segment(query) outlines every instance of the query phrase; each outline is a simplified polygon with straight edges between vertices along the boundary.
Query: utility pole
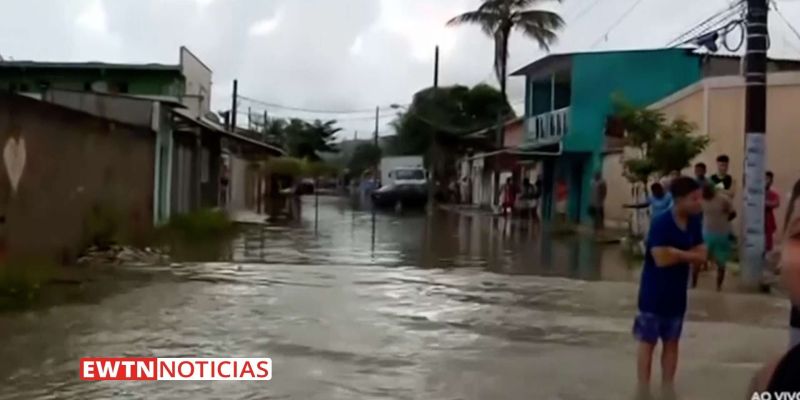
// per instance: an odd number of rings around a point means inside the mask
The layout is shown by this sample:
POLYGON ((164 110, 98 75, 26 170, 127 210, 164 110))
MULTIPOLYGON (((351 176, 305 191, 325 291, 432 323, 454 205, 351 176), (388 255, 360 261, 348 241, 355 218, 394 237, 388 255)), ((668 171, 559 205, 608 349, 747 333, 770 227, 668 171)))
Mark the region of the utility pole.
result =
MULTIPOLYGON (((428 207, 428 213, 433 214, 435 204, 435 195, 437 178, 438 150, 439 145, 437 132, 434 129, 434 134, 431 140, 431 144, 429 150, 430 174, 428 185, 428 199, 427 203, 428 207)), ((438 90, 439 72, 439 47, 438 44, 435 48, 434 71, 434 75, 433 86, 434 90, 438 90)))
POLYGON ((374 139, 374 146, 377 147, 379 146, 378 140, 379 130, 379 118, 380 106, 376 107, 375 116, 375 127, 373 141, 374 139))
POLYGON ((247 115, 248 123, 248 130, 252 130, 252 111, 251 107, 248 107, 248 117, 247 115))
POLYGON ((434 72, 434 81, 433 86, 434 88, 438 88, 439 76, 439 47, 438 44, 435 48, 434 72))
POLYGON ((235 79, 233 82, 233 86, 231 120, 231 131, 236 132, 237 122, 238 104, 238 80, 235 79))
POLYGON ((766 114, 767 76, 766 72, 769 37, 768 26, 768 11, 767 0, 747 0, 747 15, 746 19, 747 43, 745 66, 746 88, 744 176, 743 183, 744 214, 743 269, 743 284, 753 287, 760 283, 765 253, 765 231, 764 220, 765 198, 766 114))

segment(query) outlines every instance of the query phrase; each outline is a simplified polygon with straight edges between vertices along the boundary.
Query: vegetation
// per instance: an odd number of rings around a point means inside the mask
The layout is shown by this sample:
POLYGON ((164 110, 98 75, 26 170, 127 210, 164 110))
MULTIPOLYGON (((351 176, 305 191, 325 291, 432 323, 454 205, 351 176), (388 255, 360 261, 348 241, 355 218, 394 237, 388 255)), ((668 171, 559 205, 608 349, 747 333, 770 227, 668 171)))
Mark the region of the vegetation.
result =
POLYGON ((389 150, 394 155, 417 155, 426 153, 435 138, 440 144, 451 145, 468 134, 497 125, 502 121, 514 115, 513 111, 504 96, 489 85, 481 84, 472 88, 457 86, 425 89, 415 94, 411 106, 392 123, 396 133, 389 150))
POLYGON ((252 120, 255 130, 262 133, 265 141, 281 145, 287 150, 290 156, 302 159, 308 159, 314 161, 320 161, 320 153, 338 152, 335 143, 337 133, 342 129, 336 126, 337 121, 333 120, 325 121, 317 120, 310 122, 298 119, 267 119, 267 120, 255 118, 252 120))
POLYGON ((565 24, 563 19, 555 12, 530 8, 544 1, 541 0, 484 0, 480 7, 476 10, 459 15, 449 21, 447 25, 474 24, 479 25, 484 32, 495 40, 494 69, 504 97, 506 92, 507 60, 509 55, 508 46, 511 33, 514 29, 520 31, 526 36, 535 40, 543 50, 549 50, 550 45, 556 41, 558 32, 565 24))
POLYGON ((291 157, 274 157, 263 163, 263 168, 270 173, 295 178, 301 178, 305 177, 310 178, 326 177, 338 175, 340 169, 336 166, 322 161, 313 161, 291 157))
POLYGON ((668 121, 661 111, 633 106, 618 98, 615 101, 617 111, 616 115, 625 130, 626 145, 635 149, 639 157, 626 159, 624 165, 626 178, 632 183, 642 185, 645 189, 653 176, 664 176, 673 171, 680 171, 690 166, 693 159, 699 155, 708 145, 710 141, 709 136, 693 134, 697 130, 695 125, 681 118, 668 121))
POLYGON ((365 171, 379 164, 382 154, 382 150, 377 146, 371 143, 362 143, 356 147, 351 158, 348 163, 348 169, 353 176, 359 176, 365 171))
POLYGON ((0 265, 0 312, 25 309, 32 307, 40 299, 42 292, 42 288, 55 274, 53 266, 46 263, 34 262, 23 262, 21 263, 13 263, 0 265))
POLYGON ((220 210, 205 209, 173 216, 167 224, 159 229, 158 234, 159 241, 169 241, 202 242, 215 241, 229 237, 236 232, 235 224, 231 221, 226 213, 220 210))

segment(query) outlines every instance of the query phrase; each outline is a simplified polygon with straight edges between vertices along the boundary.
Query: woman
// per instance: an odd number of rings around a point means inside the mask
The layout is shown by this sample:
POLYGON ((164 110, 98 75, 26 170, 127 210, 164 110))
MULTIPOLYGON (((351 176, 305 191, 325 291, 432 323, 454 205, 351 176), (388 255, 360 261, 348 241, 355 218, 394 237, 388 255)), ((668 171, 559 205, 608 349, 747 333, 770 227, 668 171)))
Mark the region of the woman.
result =
POLYGON ((795 184, 792 191, 785 220, 779 263, 782 278, 787 289, 792 303, 790 322, 790 334, 789 349, 783 356, 769 363, 760 371, 756 375, 751 383, 751 394, 767 391, 772 392, 800 392, 800 328, 800 313, 797 307, 800 302, 800 210, 800 179, 795 184))

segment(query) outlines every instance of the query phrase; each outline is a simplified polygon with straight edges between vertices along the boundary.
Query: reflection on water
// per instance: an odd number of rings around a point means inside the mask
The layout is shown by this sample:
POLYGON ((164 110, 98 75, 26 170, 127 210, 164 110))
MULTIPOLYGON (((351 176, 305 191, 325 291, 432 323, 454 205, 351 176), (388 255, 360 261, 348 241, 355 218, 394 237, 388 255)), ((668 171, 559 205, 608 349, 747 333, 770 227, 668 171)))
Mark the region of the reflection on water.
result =
MULTIPOLYGON (((589 241, 552 239, 533 226, 510 225, 479 215, 442 214, 429 221, 422 215, 377 214, 374 229, 370 212, 353 212, 347 202, 321 198, 317 230, 313 212, 305 212, 302 222, 251 228, 229 246, 229 261, 179 264, 152 269, 152 283, 136 285, 97 304, 68 305, 45 311, 0 316, 0 399, 99 398, 152 399, 198 398, 209 399, 623 399, 634 396, 634 347, 629 334, 636 299, 635 270, 626 267, 613 247, 605 248, 589 241), (77 381, 77 358, 84 356, 127 356, 272 356, 275 378, 267 383, 202 382, 84 383, 77 381)), ((693 291, 679 374, 679 394, 690 399, 740 398, 755 367, 784 346, 786 305, 779 298, 693 291)), ((124 285, 127 278, 121 274, 117 284, 124 285)))

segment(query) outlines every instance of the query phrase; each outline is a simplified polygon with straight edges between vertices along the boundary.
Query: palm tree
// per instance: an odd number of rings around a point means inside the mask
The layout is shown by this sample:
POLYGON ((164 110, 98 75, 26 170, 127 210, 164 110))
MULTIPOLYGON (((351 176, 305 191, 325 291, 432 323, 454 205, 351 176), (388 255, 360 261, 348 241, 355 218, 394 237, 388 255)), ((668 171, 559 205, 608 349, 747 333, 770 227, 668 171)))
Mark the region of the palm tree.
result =
POLYGON ((564 21, 557 13, 538 9, 531 9, 530 7, 545 0, 485 0, 477 10, 464 13, 450 20, 447 25, 458 25, 467 23, 479 25, 486 34, 494 38, 495 46, 494 68, 502 93, 506 95, 506 85, 508 50, 508 44, 511 31, 515 28, 536 41, 543 50, 548 51, 550 47, 557 39, 557 31, 565 25, 564 21))

